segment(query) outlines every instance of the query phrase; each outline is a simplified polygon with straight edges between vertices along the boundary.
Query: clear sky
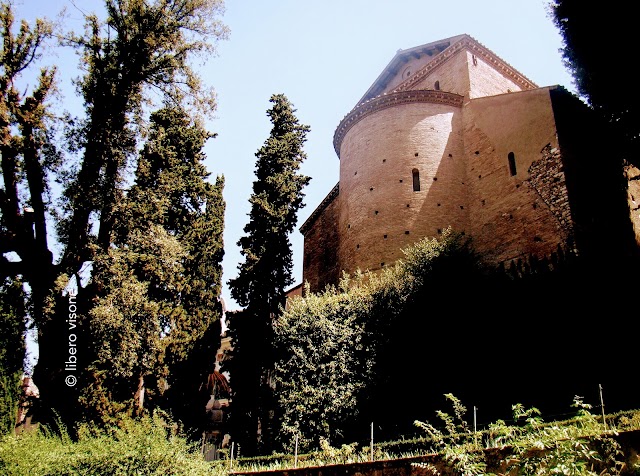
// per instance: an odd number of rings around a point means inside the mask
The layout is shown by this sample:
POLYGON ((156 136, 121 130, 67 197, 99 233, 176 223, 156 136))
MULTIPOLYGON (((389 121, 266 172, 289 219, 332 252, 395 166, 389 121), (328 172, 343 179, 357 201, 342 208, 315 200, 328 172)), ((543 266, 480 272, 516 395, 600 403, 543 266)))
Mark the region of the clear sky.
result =
MULTIPOLYGON (((226 221, 223 296, 229 309, 239 308, 230 296, 227 281, 237 275, 237 266, 243 260, 237 242, 248 219, 249 198, 254 177, 255 153, 268 137, 271 125, 266 115, 271 94, 284 93, 295 106, 299 120, 311 128, 305 148, 308 157, 301 171, 313 179, 305 190, 305 207, 300 210, 298 225, 302 224, 338 180, 339 162, 333 148, 333 134, 339 122, 357 102, 398 51, 464 33, 469 34, 539 86, 562 85, 573 92, 572 79, 560 59, 561 37, 548 14, 545 0, 459 0, 454 2, 425 0, 227 0, 223 21, 230 29, 230 38, 218 44, 218 55, 207 59, 201 69, 204 81, 216 88, 218 96, 217 116, 206 125, 219 136, 206 144, 207 166, 213 178, 220 173, 225 176, 226 221)), ((66 5, 69 14, 68 25, 79 31, 80 7, 84 11, 102 13, 102 0, 13 0, 19 17, 31 20, 37 16, 52 18, 66 5)), ((71 108, 78 100, 69 80, 79 75, 77 57, 70 52, 51 52, 42 60, 59 66, 61 98, 58 107, 71 108)), ((301 283, 303 239, 298 230, 291 236, 296 284, 301 283)))

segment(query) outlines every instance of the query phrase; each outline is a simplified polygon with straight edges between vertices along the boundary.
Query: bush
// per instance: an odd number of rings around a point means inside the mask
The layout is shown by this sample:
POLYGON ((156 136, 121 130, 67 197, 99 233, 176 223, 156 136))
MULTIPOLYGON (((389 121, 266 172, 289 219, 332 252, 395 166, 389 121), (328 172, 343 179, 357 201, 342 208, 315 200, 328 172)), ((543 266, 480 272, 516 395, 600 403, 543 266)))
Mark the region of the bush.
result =
POLYGON ((15 428, 20 391, 20 376, 17 372, 13 375, 6 375, 0 368, 0 435, 2 435, 13 432, 15 428))
POLYGON ((117 426, 106 430, 80 431, 78 441, 72 441, 63 427, 54 432, 46 429, 15 435, 4 435, 0 441, 0 473, 7 476, 82 475, 92 476, 111 475, 181 475, 190 476, 226 474, 226 468, 206 462, 196 446, 189 443, 183 436, 175 434, 172 423, 158 414, 151 417, 121 420, 117 426))

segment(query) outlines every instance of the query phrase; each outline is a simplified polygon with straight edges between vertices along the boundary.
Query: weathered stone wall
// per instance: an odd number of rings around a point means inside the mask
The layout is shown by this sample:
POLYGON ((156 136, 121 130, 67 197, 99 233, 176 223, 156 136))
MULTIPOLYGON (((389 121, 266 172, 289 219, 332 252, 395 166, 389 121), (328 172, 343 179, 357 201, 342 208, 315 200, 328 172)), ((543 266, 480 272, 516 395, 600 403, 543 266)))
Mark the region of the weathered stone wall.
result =
POLYGON ((576 245, 580 253, 602 263, 627 262, 627 258, 638 257, 638 229, 632 213, 633 203, 629 201, 629 192, 633 193, 633 181, 626 179, 624 164, 622 160, 623 152, 620 146, 621 142, 609 133, 608 125, 578 99, 563 88, 550 89, 550 94, 566 179, 572 219, 574 223, 576 245))

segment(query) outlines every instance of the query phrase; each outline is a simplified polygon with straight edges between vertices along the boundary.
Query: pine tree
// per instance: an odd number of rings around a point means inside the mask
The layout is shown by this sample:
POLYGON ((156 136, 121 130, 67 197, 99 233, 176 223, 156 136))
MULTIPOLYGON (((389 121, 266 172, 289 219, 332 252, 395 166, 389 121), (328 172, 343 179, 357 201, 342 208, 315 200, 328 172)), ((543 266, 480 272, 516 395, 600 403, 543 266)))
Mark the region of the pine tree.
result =
POLYGON ((292 283, 292 252, 289 237, 297 222, 297 213, 304 204, 302 191, 311 179, 298 171, 306 156, 303 149, 310 127, 299 123, 293 106, 284 94, 275 94, 269 99, 273 106, 266 112, 272 123, 270 136, 256 154, 257 158, 249 221, 244 228, 245 235, 238 241, 244 260, 239 266, 238 276, 229 282, 232 297, 245 309, 230 320, 234 350, 228 367, 232 391, 231 426, 233 439, 241 445, 245 454, 269 451, 270 442, 268 433, 270 404, 269 371, 272 361, 272 322, 285 302, 285 291, 292 283))

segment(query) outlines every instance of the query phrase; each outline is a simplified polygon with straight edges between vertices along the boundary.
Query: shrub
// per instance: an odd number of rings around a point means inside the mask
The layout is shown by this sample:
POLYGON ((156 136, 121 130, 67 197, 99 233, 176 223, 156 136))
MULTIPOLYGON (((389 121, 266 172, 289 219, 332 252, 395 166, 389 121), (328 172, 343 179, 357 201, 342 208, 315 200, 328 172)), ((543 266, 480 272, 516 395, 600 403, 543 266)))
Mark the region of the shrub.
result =
POLYGON ((110 475, 176 475, 193 476, 226 474, 226 468, 206 462, 196 446, 187 442, 186 438, 175 433, 173 424, 166 418, 157 413, 152 416, 138 419, 127 418, 120 421, 118 425, 104 430, 80 431, 77 441, 71 440, 64 428, 57 428, 55 432, 46 429, 14 435, 4 435, 0 441, 0 474, 8 476, 81 475, 93 476, 110 475))

